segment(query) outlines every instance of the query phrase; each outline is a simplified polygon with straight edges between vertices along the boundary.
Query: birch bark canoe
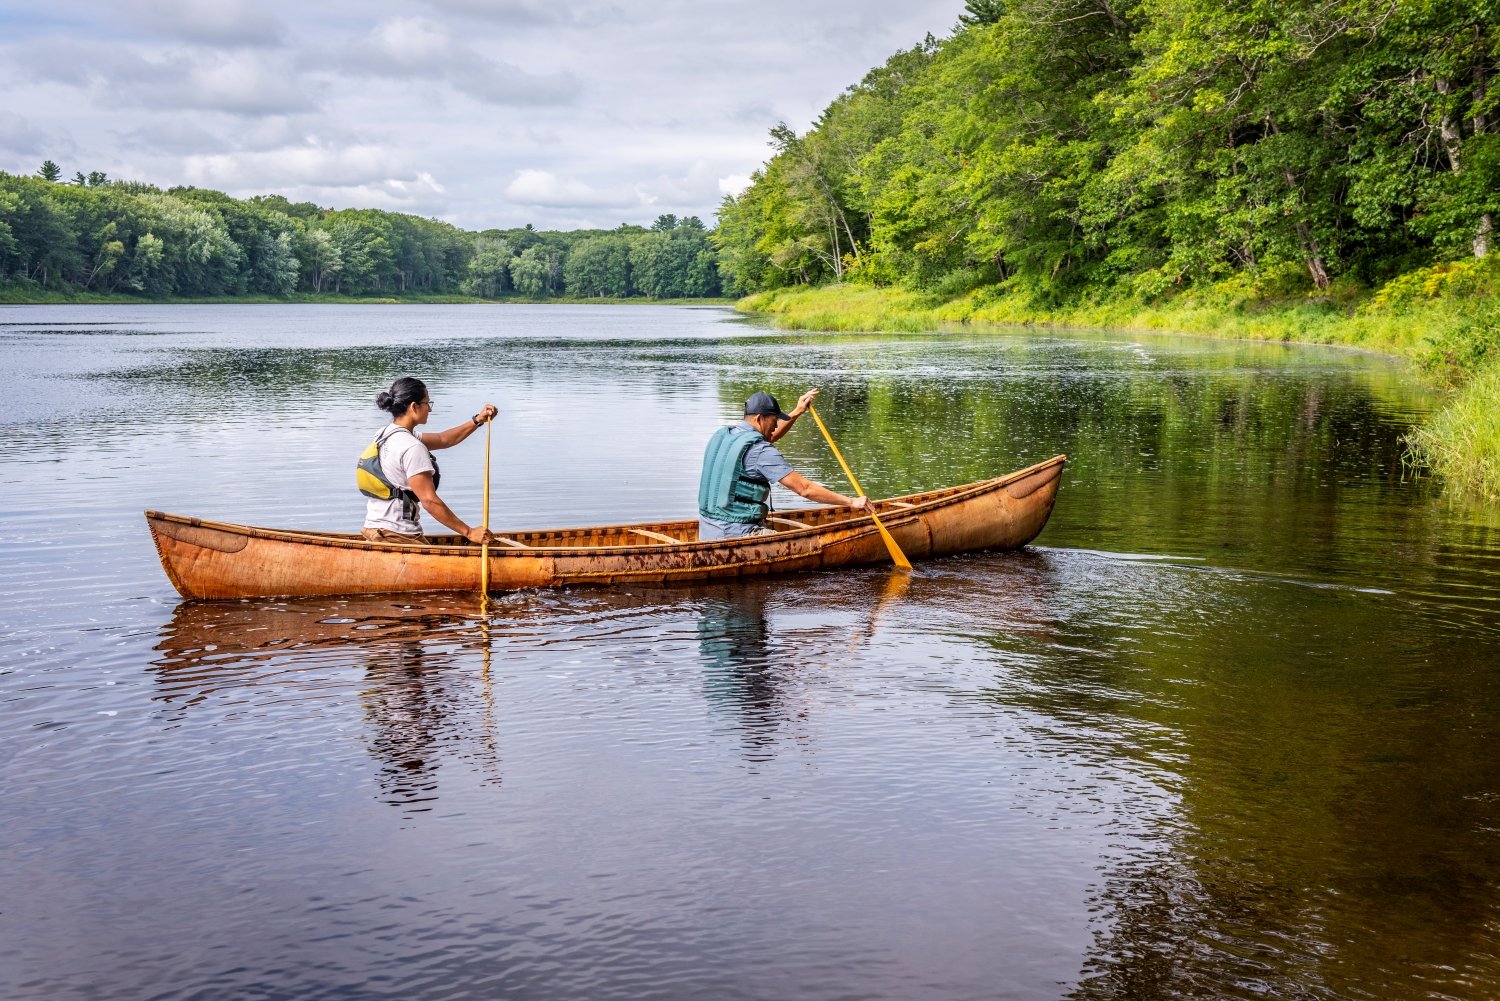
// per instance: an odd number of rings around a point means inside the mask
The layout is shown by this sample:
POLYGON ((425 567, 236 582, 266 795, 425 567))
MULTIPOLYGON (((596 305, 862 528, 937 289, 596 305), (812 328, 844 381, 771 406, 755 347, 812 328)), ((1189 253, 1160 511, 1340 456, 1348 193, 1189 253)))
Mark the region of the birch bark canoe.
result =
MULTIPOLYGON (((871 518, 845 506, 776 511, 769 522, 777 534, 724 540, 697 541, 697 519, 607 526, 504 532, 488 550, 491 591, 570 585, 664 584, 887 562, 890 557, 871 518)), ((370 542, 358 535, 259 528, 149 511, 144 513, 165 572, 183 598, 205 600, 442 590, 478 590, 481 578, 481 548, 456 535, 429 537, 431 545, 417 546, 370 542)), ((876 501, 876 509, 903 551, 914 560, 971 551, 1020 548, 1039 535, 1052 510, 1066 459, 1064 455, 990 480, 876 501)))

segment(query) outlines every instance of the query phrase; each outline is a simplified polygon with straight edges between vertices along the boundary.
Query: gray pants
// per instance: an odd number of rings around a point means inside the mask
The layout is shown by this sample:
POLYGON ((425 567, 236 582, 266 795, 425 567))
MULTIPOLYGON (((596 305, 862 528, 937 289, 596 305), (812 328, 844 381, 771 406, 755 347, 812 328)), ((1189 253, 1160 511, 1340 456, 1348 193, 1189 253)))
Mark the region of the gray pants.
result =
POLYGON ((764 525, 730 524, 709 521, 700 517, 698 537, 700 541, 709 541, 736 538, 771 535, 777 534, 775 530, 764 525))

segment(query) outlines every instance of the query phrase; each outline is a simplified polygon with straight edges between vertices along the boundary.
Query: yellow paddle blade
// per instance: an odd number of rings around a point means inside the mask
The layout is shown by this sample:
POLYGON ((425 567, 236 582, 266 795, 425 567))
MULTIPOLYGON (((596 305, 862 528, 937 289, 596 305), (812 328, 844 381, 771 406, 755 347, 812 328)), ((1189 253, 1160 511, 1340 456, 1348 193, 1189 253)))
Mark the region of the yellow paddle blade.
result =
POLYGON ((895 540, 872 509, 870 513, 873 521, 878 529, 896 567, 904 571, 911 571, 913 567, 895 540))

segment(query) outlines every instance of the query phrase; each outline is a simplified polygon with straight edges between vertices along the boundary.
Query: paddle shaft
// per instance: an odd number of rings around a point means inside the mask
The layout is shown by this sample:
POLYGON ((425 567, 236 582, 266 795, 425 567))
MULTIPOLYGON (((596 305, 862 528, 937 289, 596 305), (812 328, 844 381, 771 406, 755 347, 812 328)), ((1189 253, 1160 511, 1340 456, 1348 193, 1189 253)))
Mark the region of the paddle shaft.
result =
MULTIPOLYGON (((856 493, 860 497, 866 496, 823 422, 814 407, 809 405, 808 409, 856 493)), ((899 568, 910 571, 913 567, 895 540, 879 519, 872 504, 869 513, 881 536, 890 554, 894 564, 899 568)))
POLYGON ((485 532, 485 539, 482 545, 481 588, 482 601, 486 599, 489 592, 488 524, 490 512, 490 452, 492 419, 486 421, 483 498, 483 515, 482 526, 485 532))

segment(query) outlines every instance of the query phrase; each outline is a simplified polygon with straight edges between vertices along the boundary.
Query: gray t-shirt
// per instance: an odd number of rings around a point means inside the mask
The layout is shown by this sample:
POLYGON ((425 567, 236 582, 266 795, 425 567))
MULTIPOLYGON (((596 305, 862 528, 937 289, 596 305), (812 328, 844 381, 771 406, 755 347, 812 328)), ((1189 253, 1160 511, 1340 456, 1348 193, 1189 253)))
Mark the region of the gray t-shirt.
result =
MULTIPOLYGON (((429 449, 420 441, 420 432, 409 433, 404 430, 392 430, 400 427, 393 423, 381 431, 384 441, 380 451, 381 469, 388 481, 398 488, 409 489, 410 477, 423 472, 432 473, 435 468, 429 449)), ((406 509, 401 498, 392 498, 389 502, 367 497, 367 512, 364 526, 409 535, 422 534, 418 516, 406 509)))
MULTIPOLYGON (((761 480, 773 486, 795 470, 774 445, 762 438, 747 449, 744 459, 745 472, 752 479, 761 480)), ((761 526, 757 523, 734 523, 700 516, 699 540, 731 538, 743 535, 761 526)))

